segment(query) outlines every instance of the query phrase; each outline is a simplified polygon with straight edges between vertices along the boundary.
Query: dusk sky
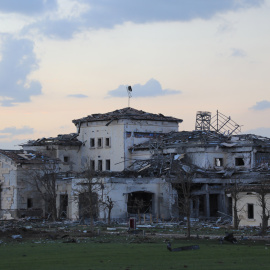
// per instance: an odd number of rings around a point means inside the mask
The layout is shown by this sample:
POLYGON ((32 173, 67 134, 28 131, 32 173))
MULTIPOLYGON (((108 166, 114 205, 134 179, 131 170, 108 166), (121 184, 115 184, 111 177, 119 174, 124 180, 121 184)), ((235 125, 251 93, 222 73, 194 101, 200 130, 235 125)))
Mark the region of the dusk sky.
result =
POLYGON ((196 111, 210 111, 214 116, 217 110, 228 116, 241 126, 243 133, 250 133, 270 137, 270 0, 115 0, 0 0, 0 149, 14 149, 27 140, 76 132, 72 120, 96 113, 103 113, 123 108, 128 106, 126 86, 131 85, 133 89, 130 106, 136 109, 177 117, 183 119, 178 130, 194 130, 196 111))

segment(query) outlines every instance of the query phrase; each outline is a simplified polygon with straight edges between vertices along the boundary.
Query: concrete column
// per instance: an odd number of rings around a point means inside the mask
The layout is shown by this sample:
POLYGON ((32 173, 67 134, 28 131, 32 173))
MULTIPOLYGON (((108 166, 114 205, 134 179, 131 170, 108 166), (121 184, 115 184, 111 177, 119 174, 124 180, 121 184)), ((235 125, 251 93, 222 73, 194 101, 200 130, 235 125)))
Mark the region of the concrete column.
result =
POLYGON ((210 202, 209 193, 208 184, 206 184, 206 188, 205 201, 205 214, 208 219, 210 216, 210 202))
POLYGON ((191 198, 190 203, 190 216, 193 217, 194 217, 193 205, 193 201, 191 198))
POLYGON ((200 203, 199 196, 196 196, 195 201, 195 217, 198 218, 199 216, 199 209, 200 203))
POLYGON ((225 194, 226 193, 222 192, 218 195, 218 200, 219 204, 218 207, 218 211, 225 213, 225 194))

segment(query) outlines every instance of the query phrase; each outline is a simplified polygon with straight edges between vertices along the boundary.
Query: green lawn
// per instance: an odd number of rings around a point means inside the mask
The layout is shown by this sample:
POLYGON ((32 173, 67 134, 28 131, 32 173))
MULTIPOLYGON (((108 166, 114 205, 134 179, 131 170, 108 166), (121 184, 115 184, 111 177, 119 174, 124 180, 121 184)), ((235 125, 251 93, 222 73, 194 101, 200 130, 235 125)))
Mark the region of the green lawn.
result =
POLYGON ((23 269, 30 270, 55 269, 59 270, 80 269, 90 270, 101 269, 121 269, 125 270, 146 269, 160 269, 164 270, 171 269, 243 269, 270 269, 270 247, 266 250, 264 242, 244 242, 234 245, 229 243, 219 244, 217 240, 175 240, 171 241, 173 247, 195 244, 200 244, 200 249, 196 250, 176 252, 171 252, 167 251, 165 243, 161 240, 156 240, 156 243, 130 243, 130 241, 123 241, 120 236, 119 244, 115 235, 115 240, 108 243, 96 243, 91 240, 85 243, 66 243, 54 242, 50 243, 12 242, 0 245, 0 270, 6 270, 13 269, 19 270, 23 269))

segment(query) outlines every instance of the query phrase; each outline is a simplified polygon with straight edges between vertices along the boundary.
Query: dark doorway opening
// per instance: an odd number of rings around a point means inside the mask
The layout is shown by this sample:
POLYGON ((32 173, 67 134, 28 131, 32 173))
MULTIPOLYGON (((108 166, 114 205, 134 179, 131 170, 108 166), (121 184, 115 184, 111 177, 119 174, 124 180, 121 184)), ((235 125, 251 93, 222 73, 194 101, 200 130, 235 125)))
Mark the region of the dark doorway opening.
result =
POLYGON ((210 216, 213 217, 217 217, 218 215, 218 194, 210 194, 210 216))
POLYGON ((133 192, 128 194, 128 200, 127 207, 128 213, 132 214, 136 214, 140 213, 144 214, 145 213, 152 213, 152 207, 153 197, 153 193, 147 192, 140 191, 136 192, 133 192))
POLYGON ((66 194, 62 194, 64 195, 60 195, 60 218, 67 218, 67 214, 68 200, 68 195, 66 194))

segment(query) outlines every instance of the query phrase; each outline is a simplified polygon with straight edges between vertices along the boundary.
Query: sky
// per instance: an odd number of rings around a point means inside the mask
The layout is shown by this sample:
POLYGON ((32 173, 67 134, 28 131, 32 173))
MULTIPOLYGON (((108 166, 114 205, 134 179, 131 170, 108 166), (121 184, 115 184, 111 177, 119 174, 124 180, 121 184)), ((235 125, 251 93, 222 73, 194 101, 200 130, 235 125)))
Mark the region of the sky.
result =
POLYGON ((126 88, 129 84, 133 89, 129 107, 153 113, 158 113, 183 119, 178 130, 195 130, 196 111, 209 111, 214 116, 217 110, 241 126, 242 133, 250 133, 270 137, 270 123, 269 119, 270 107, 270 0, 136 0, 0 0, 0 149, 19 149, 21 144, 29 140, 77 132, 72 120, 96 113, 104 113, 129 106, 126 88))

